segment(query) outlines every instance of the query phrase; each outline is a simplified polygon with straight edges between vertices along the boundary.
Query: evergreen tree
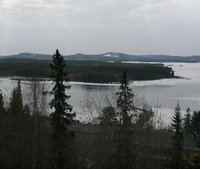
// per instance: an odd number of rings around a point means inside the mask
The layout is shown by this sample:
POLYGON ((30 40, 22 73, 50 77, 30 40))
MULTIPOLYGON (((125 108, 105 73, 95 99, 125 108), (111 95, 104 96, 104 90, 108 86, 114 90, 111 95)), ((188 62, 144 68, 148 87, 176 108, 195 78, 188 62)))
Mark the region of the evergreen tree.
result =
POLYGON ((131 120, 132 118, 130 112, 132 108, 133 99, 134 95, 132 91, 132 89, 130 89, 128 85, 127 73, 128 72, 124 71, 120 79, 120 85, 119 90, 116 94, 117 98, 117 108, 119 109, 120 121, 121 127, 129 128, 131 125, 131 120))
POLYGON ((65 90, 70 88, 71 87, 63 82, 67 82, 69 80, 67 74, 64 69, 65 69, 66 64, 64 58, 59 52, 57 49, 55 53, 53 56, 53 63, 50 64, 52 72, 51 74, 51 78, 53 78, 54 84, 54 86, 51 93, 53 94, 53 99, 50 104, 51 108, 54 108, 54 110, 51 114, 51 117, 54 130, 53 133, 53 168, 63 169, 66 168, 70 168, 70 163, 69 159, 72 154, 70 154, 69 150, 70 146, 69 146, 71 139, 70 141, 70 136, 67 130, 67 126, 71 124, 73 119, 75 115, 71 113, 72 109, 72 106, 67 103, 67 101, 70 97, 71 96, 65 94, 65 90))
POLYGON ((3 96, 1 92, 0 93, 0 135, 1 137, 3 130, 4 132, 4 126, 3 126, 5 114, 5 110, 4 105, 3 96))
POLYGON ((193 132, 195 139, 196 137, 196 136, 200 134, 200 111, 194 111, 193 113, 191 125, 192 127, 192 134, 193 132))
POLYGON ((135 168, 136 164, 136 159, 134 147, 133 138, 132 118, 130 114, 134 95, 131 89, 129 88, 128 83, 127 75, 126 71, 124 71, 121 77, 119 90, 116 94, 117 98, 117 107, 119 110, 120 121, 119 124, 119 130, 116 132, 114 140, 116 144, 116 151, 114 155, 116 162, 116 168, 121 169, 130 169, 135 168))
POLYGON ((12 116, 16 118, 20 118, 20 116, 22 116, 24 114, 23 109, 22 92, 21 94, 21 85, 20 81, 18 81, 18 85, 15 89, 14 87, 10 100, 8 111, 10 114, 12 116))
MULTIPOLYGON (((6 154, 6 151, 4 145, 4 141, 6 129, 5 123, 6 124, 5 114, 6 116, 5 111, 3 97, 2 93, 0 91, 0 164, 1 164, 3 163, 4 161, 5 156, 4 158, 4 151, 6 154)), ((2 167, 2 165, 1 165, 0 166, 1 169, 2 167)))
MULTIPOLYGON (((200 111, 195 111, 193 112, 192 121, 192 131, 194 135, 195 139, 195 143, 197 148, 200 148, 200 111)), ((195 157, 194 156, 193 162, 193 166, 191 166, 195 169, 199 169, 200 167, 200 156, 199 154, 195 157)))
POLYGON ((188 134, 191 134, 192 133, 191 118, 190 110, 189 107, 186 111, 186 112, 185 116, 183 120, 184 124, 184 132, 188 134))
POLYGON ((182 157, 183 149, 183 140, 184 142, 183 134, 182 119, 180 109, 180 107, 178 103, 175 109, 175 113, 173 117, 171 127, 172 125, 172 130, 173 134, 171 138, 172 140, 172 146, 171 159, 170 164, 171 168, 176 169, 183 169, 184 165, 184 162, 182 157))
POLYGON ((2 114, 3 115, 5 112, 4 104, 3 97, 2 93, 0 91, 0 118, 2 114))
POLYGON ((30 122, 28 117, 23 106, 23 102, 21 90, 21 86, 20 81, 18 81, 18 85, 13 91, 11 95, 10 101, 8 109, 8 124, 9 122, 8 129, 8 133, 9 137, 8 141, 6 145, 10 151, 9 153, 11 154, 10 159, 12 162, 12 166, 9 162, 8 166, 9 165, 15 168, 25 169, 29 167, 30 167, 31 153, 31 133, 29 129, 30 129, 30 122))
POLYGON ((101 125, 110 126, 116 126, 118 122, 117 119, 116 111, 115 110, 112 106, 107 106, 109 107, 106 107, 103 109, 102 114, 99 118, 100 122, 101 125))

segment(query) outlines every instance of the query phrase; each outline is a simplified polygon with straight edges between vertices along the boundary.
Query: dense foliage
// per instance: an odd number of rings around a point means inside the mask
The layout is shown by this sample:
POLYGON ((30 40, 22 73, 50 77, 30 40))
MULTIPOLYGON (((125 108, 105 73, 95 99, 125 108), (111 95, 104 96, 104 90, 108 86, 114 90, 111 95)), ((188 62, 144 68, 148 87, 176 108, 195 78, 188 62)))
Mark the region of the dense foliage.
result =
POLYGON ((183 134, 182 119, 180 109, 180 107, 178 103, 175 109, 175 112, 172 121, 172 127, 173 131, 172 138, 172 150, 171 155, 170 168, 177 169, 183 169, 184 167, 184 162, 182 157, 183 151, 183 139, 184 141, 183 134))
MULTIPOLYGON (((69 72, 69 76, 70 80, 74 81, 91 82, 97 83, 118 82, 120 79, 120 74, 126 69, 128 76, 128 80, 152 80, 166 78, 174 78, 174 73, 171 67, 165 67, 161 64, 129 64, 116 62, 116 63, 99 62, 93 61, 68 61, 66 64, 66 71, 69 72)), ((23 59, 10 60, 0 60, 0 76, 10 76, 33 77, 49 77, 50 72, 49 65, 49 61, 42 61, 23 59)))
POLYGON ((30 168, 35 169, 41 169, 45 167, 48 168, 49 164, 47 164, 47 159, 49 159, 49 142, 47 138, 51 131, 51 127, 46 124, 47 118, 43 116, 38 116, 38 126, 37 134, 38 136, 36 142, 34 142, 35 134, 34 116, 30 114, 29 106, 23 104, 21 88, 20 81, 18 85, 12 92, 8 108, 6 110, 3 103, 0 99, 1 104, 0 119, 0 161, 0 168, 9 169, 26 169, 30 168))

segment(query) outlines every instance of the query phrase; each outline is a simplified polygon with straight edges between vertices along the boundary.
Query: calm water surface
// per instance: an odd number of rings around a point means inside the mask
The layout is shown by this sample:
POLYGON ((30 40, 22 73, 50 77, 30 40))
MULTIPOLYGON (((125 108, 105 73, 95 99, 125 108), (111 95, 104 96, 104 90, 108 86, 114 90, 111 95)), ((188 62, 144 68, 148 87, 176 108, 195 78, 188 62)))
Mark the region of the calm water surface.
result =
MULTIPOLYGON (((155 107, 160 107, 163 109, 166 116, 168 119, 172 114, 178 100, 181 106, 183 112, 189 107, 193 110, 200 110, 200 63, 165 63, 165 65, 171 66, 175 71, 175 75, 184 77, 189 79, 168 79, 152 81, 148 81, 134 82, 129 85, 133 90, 135 94, 136 98, 144 98, 152 107, 157 106, 155 107)), ((107 95, 112 96, 118 90, 118 85, 109 85, 111 84, 98 85, 79 83, 71 82, 71 89, 66 92, 71 96, 69 102, 73 105, 74 111, 79 112, 81 111, 81 104, 80 102, 84 100, 88 96, 98 97, 100 100, 102 96, 107 95)), ((5 101, 7 102, 11 92, 13 88, 17 85, 16 81, 10 80, 7 78, 0 78, 0 87, 5 97, 5 101)), ((26 91, 26 88, 30 86, 30 83, 26 82, 22 82, 22 91, 26 91)), ((48 83, 48 85, 50 89, 52 84, 48 83)), ((23 95, 26 101, 26 94, 23 95)))

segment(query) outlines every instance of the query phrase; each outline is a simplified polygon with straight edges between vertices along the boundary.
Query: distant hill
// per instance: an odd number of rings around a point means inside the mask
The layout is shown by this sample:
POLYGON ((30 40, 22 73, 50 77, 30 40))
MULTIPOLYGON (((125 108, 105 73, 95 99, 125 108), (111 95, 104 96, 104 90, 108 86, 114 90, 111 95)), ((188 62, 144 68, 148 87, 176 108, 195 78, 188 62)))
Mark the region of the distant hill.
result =
MULTIPOLYGON (((109 53, 90 55, 82 54, 78 53, 78 54, 63 56, 68 60, 83 60, 88 61, 86 60, 95 61, 115 61, 119 62, 124 61, 130 61, 149 62, 200 62, 200 56, 189 56, 185 57, 181 56, 159 55, 130 55, 122 53, 112 52, 107 52, 109 53)), ((18 59, 27 59, 46 60, 52 60, 52 55, 43 54, 27 53, 20 53, 22 54, 4 56, 0 56, 0 59, 9 59, 13 58, 18 59)))
POLYGON ((0 59, 8 59, 12 58, 17 59, 29 59, 44 60, 50 60, 52 59, 52 55, 42 54, 28 53, 19 53, 21 54, 12 55, 4 56, 0 56, 0 59))

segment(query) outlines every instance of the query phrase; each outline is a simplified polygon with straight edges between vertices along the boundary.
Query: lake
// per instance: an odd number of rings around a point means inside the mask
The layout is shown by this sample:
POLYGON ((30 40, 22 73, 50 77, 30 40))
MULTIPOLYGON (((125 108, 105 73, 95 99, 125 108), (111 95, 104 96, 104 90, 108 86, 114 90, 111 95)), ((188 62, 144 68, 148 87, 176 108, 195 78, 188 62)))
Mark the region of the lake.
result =
MULTIPOLYGON (((192 110, 200 110, 200 63, 163 63, 167 66, 172 67, 176 74, 174 75, 184 77, 184 79, 166 79, 150 81, 138 81, 129 83, 131 88, 132 88, 135 95, 135 100, 146 100, 146 102, 160 112, 162 116, 166 121, 170 120, 177 102, 180 104, 183 113, 188 107, 192 110)), ((111 98, 117 90, 119 85, 117 84, 94 84, 86 83, 70 82, 71 89, 66 92, 71 96, 69 103, 73 105, 73 109, 77 114, 77 118, 84 120, 82 113, 81 101, 87 102, 85 101, 90 98, 98 100, 100 102, 105 102, 103 98, 106 96, 111 98)), ((17 86, 17 82, 8 78, 0 78, 0 87, 5 97, 5 101, 8 102, 8 98, 13 88, 17 86)), ((22 91, 25 91, 28 86, 30 86, 30 82, 22 82, 22 91)), ((46 85, 51 89, 51 83, 47 81, 46 85)), ((23 94, 26 101, 26 94, 23 94)))

